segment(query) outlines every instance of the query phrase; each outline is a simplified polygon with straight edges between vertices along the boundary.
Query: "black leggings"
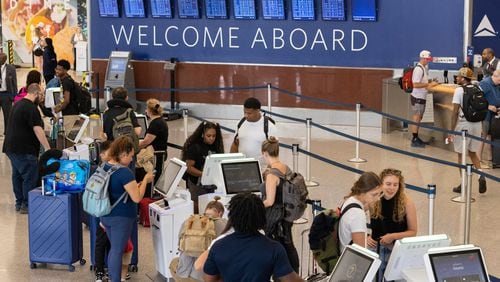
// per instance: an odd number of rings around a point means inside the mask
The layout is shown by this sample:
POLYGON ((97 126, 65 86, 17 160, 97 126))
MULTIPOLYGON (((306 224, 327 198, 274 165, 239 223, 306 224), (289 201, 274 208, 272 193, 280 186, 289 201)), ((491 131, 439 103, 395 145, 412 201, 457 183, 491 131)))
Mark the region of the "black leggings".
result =
POLYGON ((299 273, 299 263, 300 265, 298 254, 293 242, 292 233, 292 225, 294 224, 283 220, 281 224, 282 224, 283 228, 284 236, 283 238, 277 238, 277 241, 284 247, 288 257, 290 263, 292 267, 296 273, 299 273))
POLYGON ((97 226, 96 231, 95 248, 94 252, 95 268, 95 273, 100 273, 98 272, 104 273, 104 268, 107 261, 107 255, 110 249, 110 242, 108 238, 106 233, 101 226, 97 226))

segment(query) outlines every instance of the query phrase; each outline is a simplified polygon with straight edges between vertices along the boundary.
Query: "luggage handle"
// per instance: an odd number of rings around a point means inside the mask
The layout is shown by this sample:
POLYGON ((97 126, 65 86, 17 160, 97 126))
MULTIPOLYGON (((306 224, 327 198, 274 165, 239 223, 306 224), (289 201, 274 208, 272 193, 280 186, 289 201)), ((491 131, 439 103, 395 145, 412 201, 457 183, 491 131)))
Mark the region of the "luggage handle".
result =
MULTIPOLYGON (((45 182, 44 180, 48 177, 43 177, 41 182, 42 190, 42 196, 45 196, 45 182)), ((56 196, 56 182, 54 177, 54 180, 52 184, 53 193, 51 194, 54 196, 56 196)))

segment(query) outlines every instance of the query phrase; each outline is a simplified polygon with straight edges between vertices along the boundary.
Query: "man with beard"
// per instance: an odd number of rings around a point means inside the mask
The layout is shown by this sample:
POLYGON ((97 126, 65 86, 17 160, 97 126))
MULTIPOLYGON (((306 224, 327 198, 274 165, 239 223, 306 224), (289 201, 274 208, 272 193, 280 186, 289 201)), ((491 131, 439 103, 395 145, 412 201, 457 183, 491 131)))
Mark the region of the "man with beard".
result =
POLYGON ((34 83, 28 86, 27 95, 21 100, 16 103, 11 110, 9 122, 7 126, 7 133, 4 143, 3 150, 7 155, 11 162, 12 170, 12 185, 16 200, 15 207, 21 214, 28 214, 28 192, 35 188, 38 180, 38 157, 41 144, 45 150, 51 149, 43 129, 43 122, 40 114, 38 110, 38 105, 44 100, 44 94, 39 84, 34 83))

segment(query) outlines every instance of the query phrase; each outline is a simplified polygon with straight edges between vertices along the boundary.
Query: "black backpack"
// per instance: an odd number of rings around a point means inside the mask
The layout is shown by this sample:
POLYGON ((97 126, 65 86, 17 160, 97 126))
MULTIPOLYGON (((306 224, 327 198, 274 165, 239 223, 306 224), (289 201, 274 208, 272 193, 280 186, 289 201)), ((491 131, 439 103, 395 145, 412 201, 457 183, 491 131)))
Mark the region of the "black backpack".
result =
POLYGON ((479 122, 485 120, 488 110, 488 102, 485 97, 484 93, 477 85, 470 84, 462 86, 464 91, 462 105, 462 111, 466 120, 470 122, 479 122))
POLYGON ((79 83, 74 80, 70 77, 68 78, 72 80, 72 81, 74 85, 74 92, 76 99, 78 111, 83 114, 88 114, 91 110, 91 95, 88 89, 79 83))
MULTIPOLYGON (((270 122, 274 124, 275 124, 275 122, 272 118, 265 115, 264 116, 264 131, 266 138, 267 139, 268 139, 269 123, 270 122)), ((237 130, 239 130, 239 129, 246 120, 246 118, 242 118, 239 122, 237 126, 237 130)), ((234 137, 237 138, 237 135, 234 137)))

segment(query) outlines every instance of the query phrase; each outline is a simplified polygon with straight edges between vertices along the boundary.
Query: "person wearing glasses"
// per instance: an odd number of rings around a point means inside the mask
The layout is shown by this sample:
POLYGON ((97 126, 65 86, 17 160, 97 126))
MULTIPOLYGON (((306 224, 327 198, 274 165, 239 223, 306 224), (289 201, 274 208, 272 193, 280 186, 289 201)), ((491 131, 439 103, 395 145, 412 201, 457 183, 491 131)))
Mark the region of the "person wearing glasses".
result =
POLYGON ((13 106, 7 126, 6 135, 3 147, 3 152, 6 153, 11 162, 12 172, 12 185, 16 200, 15 203, 15 210, 23 214, 28 214, 28 192, 32 190, 36 187, 38 179, 38 156, 40 152, 40 144, 46 152, 50 147, 43 128, 44 124, 37 106, 44 100, 44 95, 40 85, 36 83, 32 83, 27 88, 27 95, 13 106))
POLYGON ((417 221, 416 208, 413 201, 405 192, 405 184, 403 174, 398 170, 389 168, 383 170, 380 174, 380 178, 382 182, 382 188, 383 196, 371 206, 370 210, 371 218, 370 226, 373 233, 367 239, 368 246, 378 250, 382 263, 379 269, 379 281, 382 281, 383 276, 394 242, 399 239, 416 236, 417 232, 417 221))

